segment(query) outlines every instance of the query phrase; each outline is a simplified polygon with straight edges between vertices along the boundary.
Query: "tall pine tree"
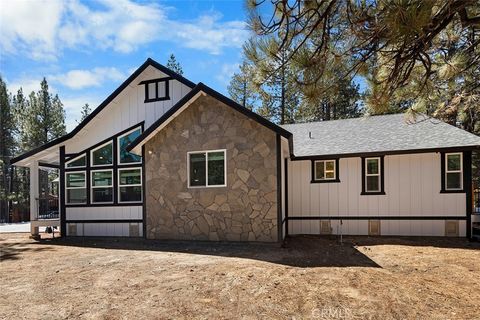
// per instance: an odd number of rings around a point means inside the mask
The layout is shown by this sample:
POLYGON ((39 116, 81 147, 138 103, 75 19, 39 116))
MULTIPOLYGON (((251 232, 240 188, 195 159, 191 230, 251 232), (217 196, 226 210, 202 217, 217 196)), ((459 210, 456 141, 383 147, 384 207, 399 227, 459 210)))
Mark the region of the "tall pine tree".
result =
POLYGON ((11 187, 12 168, 10 165, 10 161, 16 150, 16 145, 15 136, 16 130, 14 114, 11 102, 11 98, 7 90, 6 85, 2 78, 0 76, 0 170, 1 174, 0 185, 0 222, 10 221, 8 220, 9 213, 9 194, 11 187))
POLYGON ((246 108, 251 110, 255 109, 259 99, 259 97, 255 90, 252 79, 253 75, 253 67, 244 60, 238 71, 240 72, 234 73, 227 89, 230 97, 236 102, 246 108))
POLYGON ((180 64, 176 59, 175 55, 173 54, 171 54, 167 62, 166 67, 180 75, 183 75, 183 70, 180 64))

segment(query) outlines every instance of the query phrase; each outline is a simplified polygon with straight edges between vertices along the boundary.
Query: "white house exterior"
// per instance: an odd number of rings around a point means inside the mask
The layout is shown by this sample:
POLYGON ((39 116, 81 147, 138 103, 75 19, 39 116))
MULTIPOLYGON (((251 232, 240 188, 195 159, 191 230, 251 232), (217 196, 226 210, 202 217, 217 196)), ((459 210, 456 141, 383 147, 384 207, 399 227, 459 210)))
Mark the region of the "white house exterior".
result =
POLYGON ((473 216, 472 211, 471 154, 480 144, 480 138, 457 128, 422 115, 410 120, 403 115, 372 116, 356 119, 278 126, 246 109, 201 83, 195 84, 149 58, 84 121, 69 134, 14 159, 15 165, 29 167, 31 176, 31 206, 32 234, 38 235, 38 225, 60 225, 62 236, 103 236, 240 241, 280 241, 288 235, 301 234, 400 235, 409 236, 448 236, 471 237, 473 216), (57 167, 60 172, 60 221, 43 221, 38 219, 38 167, 57 167))

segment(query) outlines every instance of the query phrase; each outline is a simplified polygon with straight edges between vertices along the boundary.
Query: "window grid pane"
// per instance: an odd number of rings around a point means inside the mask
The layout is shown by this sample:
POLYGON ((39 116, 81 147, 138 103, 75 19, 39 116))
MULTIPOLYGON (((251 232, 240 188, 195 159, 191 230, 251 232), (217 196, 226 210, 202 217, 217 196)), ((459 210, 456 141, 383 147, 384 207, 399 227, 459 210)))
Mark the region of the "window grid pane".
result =
POLYGON ((92 151, 92 164, 93 166, 104 165, 108 165, 113 163, 113 148, 112 143, 108 143, 108 144, 98 149, 92 151))
POLYGON ((189 155, 190 167, 190 186, 206 186, 206 153, 195 153, 189 155))
POLYGON ((96 171, 92 172, 92 187, 101 187, 112 186, 112 171, 96 171))
POLYGON ((119 137, 118 141, 119 157, 119 161, 121 164, 126 163, 138 163, 142 161, 141 156, 139 156, 135 154, 127 152, 126 149, 130 143, 134 141, 141 133, 141 129, 139 128, 130 133, 123 136, 119 137))
POLYGON ((224 185, 225 181, 225 172, 224 152, 208 152, 208 186, 220 185, 224 185))
POLYGON ((315 161, 315 180, 334 180, 336 177, 336 164, 335 160, 326 160, 324 161, 315 161))
POLYGON ((78 173, 67 173, 66 177, 66 187, 69 188, 85 188, 85 173, 81 172, 76 172, 78 173))

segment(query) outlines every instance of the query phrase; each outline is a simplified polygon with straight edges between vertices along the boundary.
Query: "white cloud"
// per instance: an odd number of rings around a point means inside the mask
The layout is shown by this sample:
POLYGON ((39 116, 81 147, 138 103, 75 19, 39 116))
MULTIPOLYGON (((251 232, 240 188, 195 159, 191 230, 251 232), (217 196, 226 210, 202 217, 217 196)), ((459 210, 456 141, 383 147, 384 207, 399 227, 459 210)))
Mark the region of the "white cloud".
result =
POLYGON ((226 86, 229 84, 233 74, 239 70, 239 65, 238 63, 234 63, 232 64, 224 64, 222 65, 220 73, 216 75, 216 79, 220 82, 226 86))
POLYGON ((82 89, 87 87, 91 87, 100 86, 106 81, 110 80, 115 81, 120 81, 128 77, 117 69, 112 67, 110 68, 95 68, 91 70, 71 70, 63 74, 59 74, 50 76, 49 77, 52 81, 60 83, 65 86, 72 89, 82 89))
POLYGON ((95 9, 76 0, 64 1, 59 0, 37 1, 21 1, 1 1, 0 20, 0 48, 11 54, 25 54, 34 59, 54 59, 66 48, 79 48, 89 50, 95 49, 112 50, 123 53, 128 53, 137 49, 143 45, 157 41, 167 40, 185 47, 206 51, 212 54, 219 54, 225 47, 240 47, 248 36, 244 21, 222 22, 220 14, 213 12, 200 16, 199 18, 188 22, 172 20, 168 16, 169 9, 156 3, 135 3, 129 0, 97 0, 95 9))
POLYGON ((62 101, 63 102, 66 114, 66 121, 65 123, 67 128, 67 132, 69 132, 75 128, 78 124, 81 117, 81 110, 84 105, 88 103, 92 111, 104 100, 100 97, 94 96, 87 96, 83 95, 80 97, 71 97, 63 98, 62 101))

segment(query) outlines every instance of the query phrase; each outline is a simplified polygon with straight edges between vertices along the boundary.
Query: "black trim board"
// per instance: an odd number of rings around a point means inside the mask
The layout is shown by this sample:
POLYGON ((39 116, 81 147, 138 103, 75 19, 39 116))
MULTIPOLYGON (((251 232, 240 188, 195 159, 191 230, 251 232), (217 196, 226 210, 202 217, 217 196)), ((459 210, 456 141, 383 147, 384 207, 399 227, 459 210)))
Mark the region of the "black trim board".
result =
POLYGON ((311 162, 311 179, 310 183, 338 183, 342 181, 340 181, 339 172, 339 158, 333 158, 329 159, 312 159, 311 162), (315 162, 320 161, 327 161, 330 160, 335 160, 335 179, 329 180, 316 180, 315 177, 315 162))
POLYGON ((39 167, 45 167, 49 168, 58 169, 60 168, 60 165, 54 164, 49 163, 39 162, 39 167))
POLYGON ((169 119, 190 100, 199 92, 203 92, 230 107, 243 114, 251 119, 268 128, 280 135, 288 139, 290 138, 292 134, 286 130, 264 118, 252 111, 242 106, 230 99, 200 82, 197 86, 196 86, 186 95, 181 99, 161 117, 157 120, 138 137, 127 147, 127 151, 130 151, 147 139, 150 134, 154 133, 156 129, 169 119))
POLYGON ((285 182, 284 190, 284 194, 285 200, 284 204, 285 208, 284 207, 285 216, 282 222, 282 226, 283 224, 283 223, 287 222, 285 226, 285 237, 287 237, 289 232, 288 227, 288 160, 286 157, 284 160, 284 184, 285 182))
POLYGON ((94 220, 88 219, 90 220, 67 220, 66 223, 143 223, 143 220, 139 219, 102 219, 94 220))
POLYGON ((12 159, 11 160, 11 164, 13 164, 29 157, 39 152, 47 149, 65 141, 73 137, 109 104, 148 67, 151 66, 168 75, 183 84, 191 88, 195 87, 194 83, 180 75, 162 65, 150 58, 149 58, 111 94, 76 127, 69 133, 63 136, 53 140, 43 145, 31 150, 12 159))
POLYGON ((472 169, 472 152, 463 152, 463 186, 466 193, 466 236, 468 239, 472 238, 472 224, 471 219, 473 212, 473 202, 472 169))
POLYGON ((283 233, 282 212, 282 174, 281 166, 282 164, 281 139, 280 134, 276 133, 276 149, 277 183, 277 236, 278 242, 283 241, 283 233))
POLYGON ((66 209, 65 204, 66 200, 65 185, 65 146, 60 146, 59 149, 60 166, 59 169, 59 201, 60 211, 61 237, 66 237, 66 209))
POLYGON ((470 156, 470 160, 469 158, 470 163, 469 165, 471 171, 471 150, 470 152, 466 151, 462 152, 441 152, 441 188, 440 193, 466 193, 467 188, 466 187, 466 182, 468 177, 465 174, 465 170, 468 166, 466 158, 466 156, 469 152, 470 156), (463 176, 462 178, 463 182, 462 189, 456 190, 447 190, 446 187, 446 154, 448 154, 449 153, 462 153, 462 158, 463 176))
MULTIPOLYGON (((457 147, 442 147, 436 148, 414 149, 384 151, 366 152, 346 153, 342 154, 320 155, 296 156, 293 153, 293 148, 290 153, 292 161, 315 160, 327 160, 335 158, 341 158, 364 157, 374 157, 390 155, 418 154, 427 153, 452 152, 458 152, 480 150, 479 146, 459 146, 457 147)), ((291 144, 293 147, 293 140, 291 144)))
POLYGON ((288 221, 295 220, 467 220, 467 216, 292 216, 287 219, 288 221))

